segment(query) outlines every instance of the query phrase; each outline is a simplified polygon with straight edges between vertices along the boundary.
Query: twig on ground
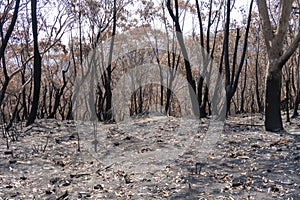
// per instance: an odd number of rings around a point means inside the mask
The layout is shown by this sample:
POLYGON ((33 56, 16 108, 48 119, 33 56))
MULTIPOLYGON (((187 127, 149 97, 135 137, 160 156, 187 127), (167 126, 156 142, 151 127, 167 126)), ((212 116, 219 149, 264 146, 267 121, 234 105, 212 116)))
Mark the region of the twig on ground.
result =
POLYGON ((43 149, 43 154, 45 152, 48 145, 48 144, 50 133, 49 134, 47 137, 46 143, 43 149))
POLYGON ((77 148, 78 146, 77 151, 80 152, 81 151, 80 146, 80 139, 78 129, 78 127, 76 127, 77 131, 76 129, 77 133, 77 148))
POLYGON ((66 190, 64 194, 57 198, 56 200, 61 200, 65 199, 68 195, 68 191, 66 190))

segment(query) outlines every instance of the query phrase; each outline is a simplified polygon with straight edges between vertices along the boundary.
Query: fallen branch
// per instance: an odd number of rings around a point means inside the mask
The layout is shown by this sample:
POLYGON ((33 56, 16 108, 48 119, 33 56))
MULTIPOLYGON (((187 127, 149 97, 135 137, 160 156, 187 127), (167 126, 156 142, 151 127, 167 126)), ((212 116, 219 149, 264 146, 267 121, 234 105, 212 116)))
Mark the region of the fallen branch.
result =
POLYGON ((64 191, 66 192, 55 200, 61 200, 65 199, 68 195, 68 191, 64 191))

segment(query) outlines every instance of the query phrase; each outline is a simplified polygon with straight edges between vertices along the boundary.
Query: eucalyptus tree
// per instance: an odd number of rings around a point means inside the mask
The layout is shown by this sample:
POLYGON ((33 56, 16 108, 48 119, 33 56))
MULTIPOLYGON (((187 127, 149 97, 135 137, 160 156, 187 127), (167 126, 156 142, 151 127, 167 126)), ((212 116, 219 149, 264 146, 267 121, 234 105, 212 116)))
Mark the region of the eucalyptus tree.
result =
POLYGON ((299 46, 300 38, 300 32, 298 26, 298 32, 293 39, 289 46, 284 46, 284 42, 286 38, 289 27, 289 21, 291 14, 293 10, 293 4, 294 0, 281 0, 278 4, 278 10, 276 18, 273 15, 274 13, 269 12, 268 5, 266 0, 257 0, 257 3, 260 16, 265 43, 267 50, 267 59, 268 59, 266 80, 265 115, 265 126, 266 130, 273 132, 283 130, 283 126, 280 109, 281 96, 282 76, 282 69, 285 64, 293 54, 299 46), (273 16, 272 18, 269 16, 273 16))

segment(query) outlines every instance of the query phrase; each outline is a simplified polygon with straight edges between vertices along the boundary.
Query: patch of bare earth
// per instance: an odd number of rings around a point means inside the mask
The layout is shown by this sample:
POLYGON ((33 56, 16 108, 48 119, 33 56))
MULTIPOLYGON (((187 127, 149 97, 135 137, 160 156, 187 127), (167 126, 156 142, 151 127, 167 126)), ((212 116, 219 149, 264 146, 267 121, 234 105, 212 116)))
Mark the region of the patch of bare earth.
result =
POLYGON ((231 118, 225 123, 223 132, 215 145, 208 151, 207 155, 200 151, 201 142, 205 139, 209 125, 209 120, 182 119, 156 116, 149 118, 141 118, 115 124, 88 123, 70 121, 40 120, 33 125, 22 129, 17 124, 14 134, 18 135, 17 141, 7 141, 2 135, 0 142, 0 199, 156 199, 300 199, 300 150, 299 119, 295 119, 291 125, 286 125, 287 132, 271 133, 263 130, 262 121, 257 117, 231 118))

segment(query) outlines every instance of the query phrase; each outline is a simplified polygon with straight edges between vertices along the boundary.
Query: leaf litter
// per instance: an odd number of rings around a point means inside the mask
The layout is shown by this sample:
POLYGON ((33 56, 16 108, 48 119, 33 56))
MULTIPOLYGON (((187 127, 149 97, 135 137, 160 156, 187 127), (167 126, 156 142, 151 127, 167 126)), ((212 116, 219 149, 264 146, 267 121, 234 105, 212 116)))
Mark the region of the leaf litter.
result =
POLYGON ((229 118, 224 125, 224 129, 213 149, 207 149, 207 154, 203 154, 203 149, 199 148, 209 132, 209 120, 182 119, 178 118, 158 116, 138 118, 114 124, 107 124, 92 122, 59 121, 47 119, 38 121, 31 126, 24 128, 18 128, 20 135, 17 141, 11 141, 7 150, 5 139, 1 137, 0 156, 0 198, 5 199, 141 199, 267 199, 300 199, 300 145, 298 127, 299 119, 295 119, 295 123, 286 125, 286 132, 272 133, 263 130, 263 124, 259 116, 249 117, 229 118))

